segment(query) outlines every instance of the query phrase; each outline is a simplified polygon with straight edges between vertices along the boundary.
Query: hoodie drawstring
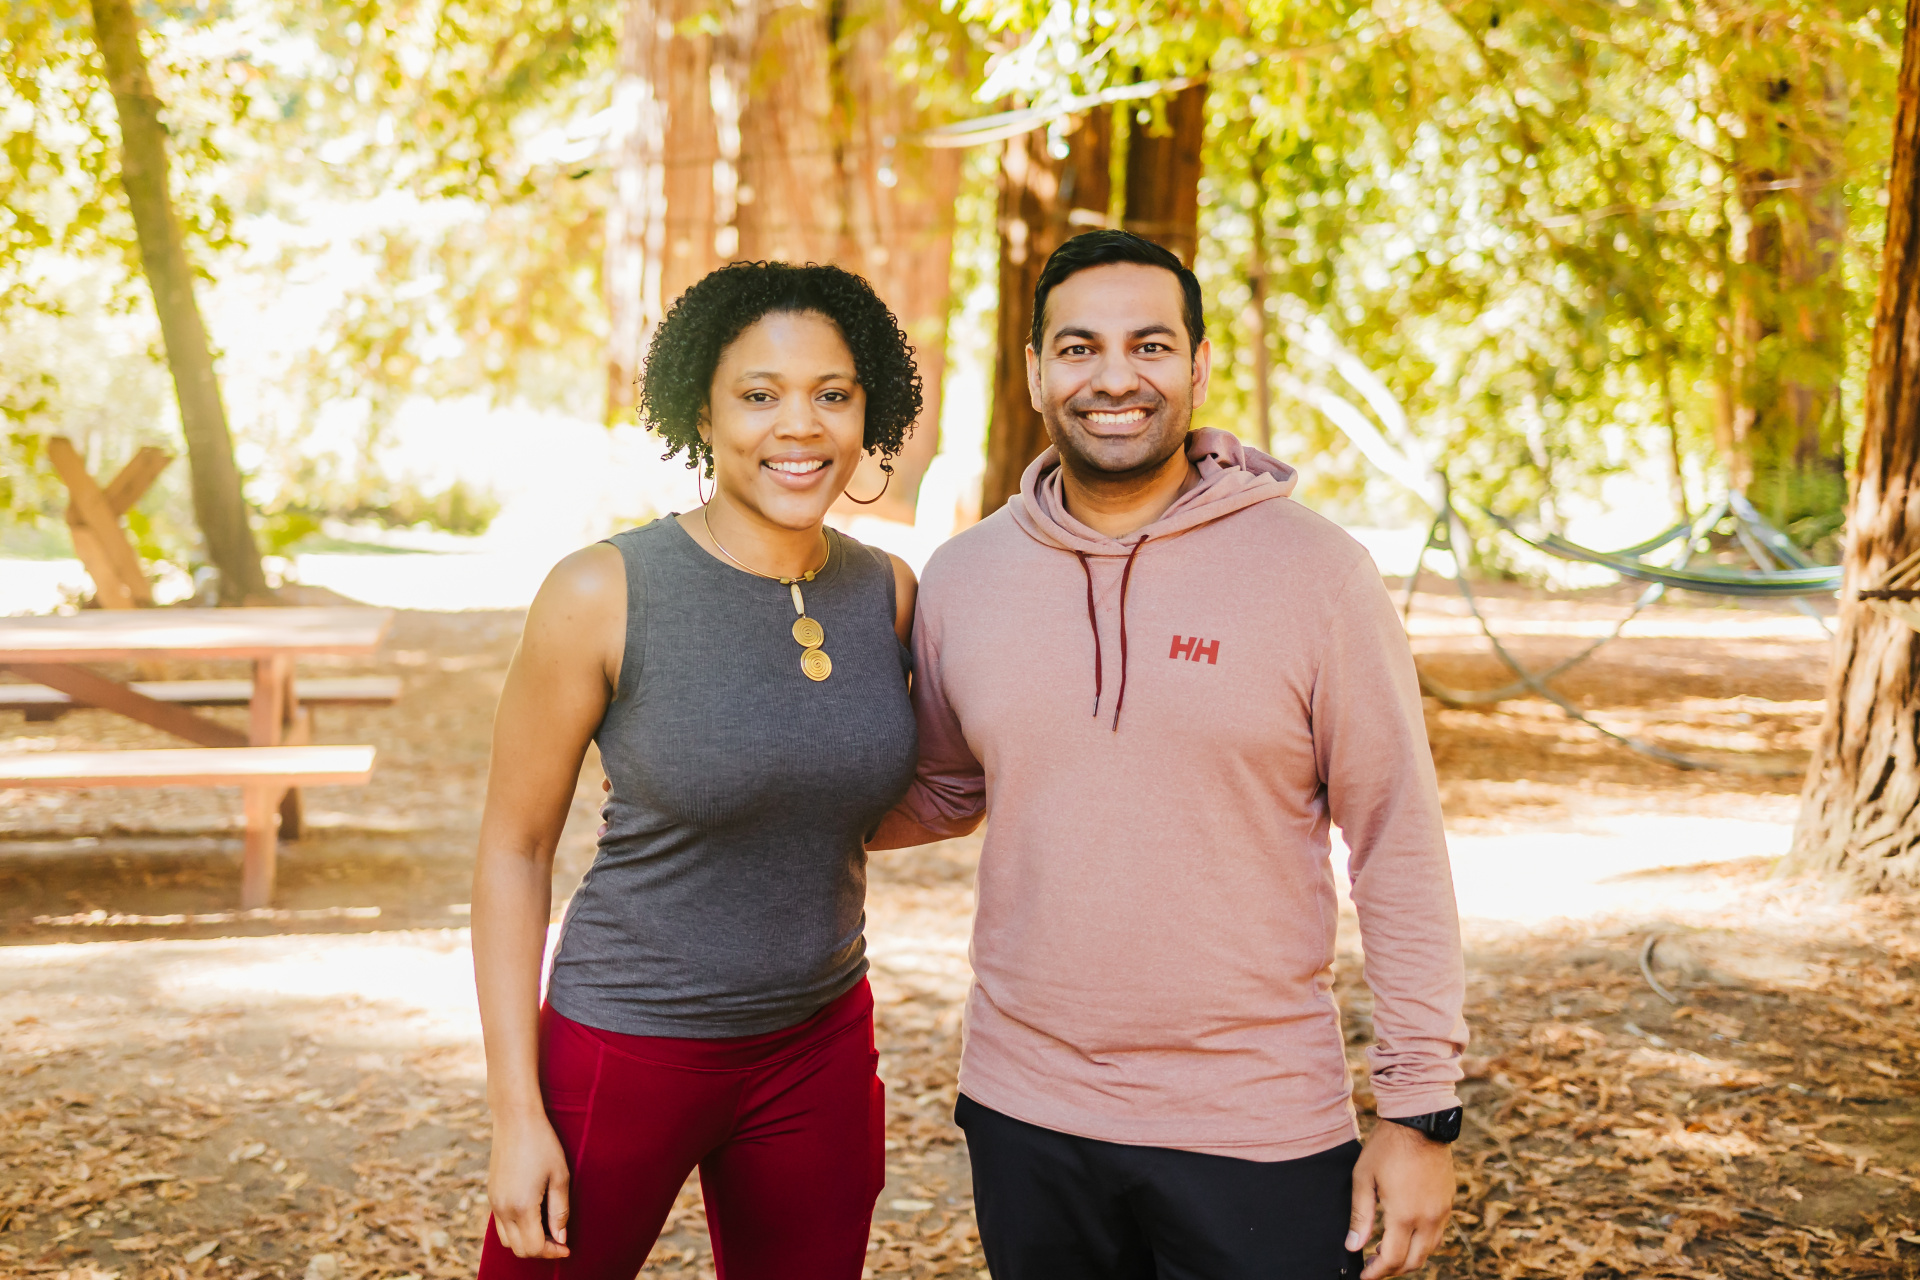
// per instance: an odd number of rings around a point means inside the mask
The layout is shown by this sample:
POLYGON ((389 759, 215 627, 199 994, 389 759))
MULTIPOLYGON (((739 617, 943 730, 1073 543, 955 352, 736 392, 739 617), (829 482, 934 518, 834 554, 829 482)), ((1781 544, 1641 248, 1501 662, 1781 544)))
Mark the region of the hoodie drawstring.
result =
POLYGON ((1121 657, 1121 674, 1119 690, 1117 695, 1113 725, 1113 732, 1117 733, 1121 711, 1123 707, 1127 680, 1127 653, 1126 602, 1129 579, 1134 560, 1147 538, 1143 536, 1135 543, 1126 560, 1122 576, 1119 607, 1119 630, 1121 657))
MULTIPOLYGON (((1120 591, 1119 612, 1121 671, 1112 730, 1117 733, 1120 714, 1123 707, 1127 676, 1126 598, 1132 565, 1140 549, 1148 539, 1143 536, 1133 545, 1124 565, 1120 591)), ((1098 717, 1103 688, 1102 647, 1089 557, 1085 552, 1074 551, 1086 576, 1088 613, 1095 649, 1095 695, 1092 714, 1098 717)))
POLYGON ((1090 625, 1094 640, 1095 672, 1096 687, 1092 715, 1097 717, 1102 690, 1102 669, 1101 644, 1089 558, 1085 553, 1076 551, 1075 555, 1081 563, 1087 584, 1087 603, 1090 625))

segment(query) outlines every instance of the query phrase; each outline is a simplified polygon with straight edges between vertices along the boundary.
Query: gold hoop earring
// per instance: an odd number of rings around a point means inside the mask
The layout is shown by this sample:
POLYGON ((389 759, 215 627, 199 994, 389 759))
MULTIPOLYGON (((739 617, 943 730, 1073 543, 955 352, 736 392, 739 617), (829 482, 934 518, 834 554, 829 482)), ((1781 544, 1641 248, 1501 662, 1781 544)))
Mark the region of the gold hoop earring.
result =
POLYGON ((891 467, 883 465, 883 471, 885 478, 882 489, 874 498, 865 500, 855 497, 849 492, 843 491, 843 495, 850 501, 860 505, 871 505, 879 501, 884 495, 889 487, 893 472, 891 467))
POLYGON ((702 469, 696 468, 696 492, 700 499, 700 505, 704 508, 711 500, 711 495, 704 493, 704 481, 706 477, 702 469))

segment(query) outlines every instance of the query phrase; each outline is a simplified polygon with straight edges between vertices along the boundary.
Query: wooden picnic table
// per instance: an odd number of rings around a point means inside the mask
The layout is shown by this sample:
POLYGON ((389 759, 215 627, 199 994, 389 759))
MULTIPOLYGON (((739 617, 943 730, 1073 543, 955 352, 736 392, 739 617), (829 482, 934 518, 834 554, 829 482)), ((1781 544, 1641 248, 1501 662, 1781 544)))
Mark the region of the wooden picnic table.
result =
MULTIPOLYGON (((375 651, 392 623, 393 611, 374 608, 259 608, 96 610, 71 615, 0 618, 0 668, 68 695, 76 703, 112 711, 205 748, 304 746, 310 739, 310 718, 299 703, 294 678, 295 659, 307 655, 366 655, 375 651), (92 670, 92 664, 164 659, 245 659, 253 663, 248 729, 244 732, 173 701, 150 697, 132 684, 92 670)), ((280 810, 279 834, 297 838, 302 821, 297 781, 267 791, 263 782, 247 787, 247 846, 243 871, 243 903, 262 906, 271 891, 275 837, 272 809, 280 810)), ((284 779, 299 779, 302 771, 275 764, 284 779)), ((198 774, 203 779, 220 773, 216 767, 198 774)))

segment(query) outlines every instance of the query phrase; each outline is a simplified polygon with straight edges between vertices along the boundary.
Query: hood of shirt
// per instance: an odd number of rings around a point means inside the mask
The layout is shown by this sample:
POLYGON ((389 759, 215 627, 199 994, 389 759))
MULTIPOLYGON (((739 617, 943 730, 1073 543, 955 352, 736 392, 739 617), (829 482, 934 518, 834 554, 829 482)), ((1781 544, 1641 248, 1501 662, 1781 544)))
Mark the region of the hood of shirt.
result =
POLYGON ((1113 731, 1118 732, 1125 699, 1128 672, 1127 593, 1141 550, 1154 541, 1167 539, 1224 518, 1260 502, 1288 497, 1297 481, 1296 469, 1244 444, 1231 434, 1214 428, 1189 432, 1185 451, 1197 478, 1155 521, 1120 540, 1095 531, 1067 511, 1058 448, 1049 447, 1027 468, 1022 478, 1022 493, 1008 503, 1013 520, 1035 541, 1076 556, 1085 576, 1088 621, 1093 640, 1093 715, 1100 716, 1105 709, 1105 678, 1101 628, 1092 561, 1096 557, 1123 557, 1118 594, 1119 679, 1110 715, 1113 731))
POLYGON ((1021 494, 1009 503, 1014 520, 1034 540, 1070 553, 1097 556, 1127 556, 1145 541, 1171 537, 1235 513, 1256 503, 1289 496, 1297 483, 1297 470, 1215 428, 1189 432, 1185 454, 1197 473, 1197 482, 1182 493, 1160 518, 1120 540, 1089 528, 1068 511, 1064 493, 1059 450, 1051 446, 1029 465, 1022 477, 1021 494))

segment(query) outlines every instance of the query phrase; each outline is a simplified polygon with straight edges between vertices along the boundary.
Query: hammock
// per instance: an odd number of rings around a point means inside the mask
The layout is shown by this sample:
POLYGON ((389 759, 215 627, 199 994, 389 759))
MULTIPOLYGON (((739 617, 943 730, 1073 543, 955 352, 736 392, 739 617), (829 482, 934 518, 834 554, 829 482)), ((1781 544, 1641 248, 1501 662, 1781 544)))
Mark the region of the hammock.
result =
MULTIPOLYGON (((1406 583, 1402 606, 1403 623, 1410 624, 1413 601, 1430 551, 1443 550, 1454 559, 1454 582, 1488 646, 1517 679, 1507 685, 1485 690, 1466 690, 1444 684, 1423 669, 1417 672, 1423 692, 1450 706, 1488 705, 1531 693, 1551 702, 1568 718, 1637 753, 1687 770, 1728 771, 1780 777, 1797 775, 1798 769, 1743 761, 1714 761, 1681 753, 1616 730, 1594 719, 1550 686, 1550 681, 1579 665, 1621 634, 1643 610, 1660 600, 1677 581, 1701 574, 1686 568, 1699 537, 1719 524, 1733 509, 1737 494, 1709 509, 1698 521, 1680 524, 1643 543, 1611 553, 1592 552, 1564 540, 1558 540, 1585 553, 1576 559, 1616 569, 1615 562, 1637 570, 1625 576, 1641 577, 1650 584, 1612 629, 1568 658, 1544 670, 1529 669, 1509 651, 1484 614, 1468 576, 1466 556, 1459 550, 1470 542, 1462 520, 1443 483, 1441 508, 1406 583), (1677 541, 1680 545, 1672 566, 1650 566, 1641 558, 1677 541)), ((1505 521, 1483 511, 1503 529, 1544 550, 1505 521)), ((1824 621, 1804 600, 1796 597, 1794 602, 1825 628, 1824 621)), ((1715 593, 1733 595, 1721 586, 1715 593)))
MULTIPOLYGON (((1737 490, 1709 508, 1699 520, 1681 522, 1646 541, 1611 552, 1592 550, 1551 532, 1526 532, 1513 520, 1478 508, 1494 526, 1541 552, 1567 561, 1594 564, 1649 585, 1610 632, 1548 669, 1532 671, 1513 656, 1490 625, 1469 582, 1464 548, 1471 544, 1444 471, 1412 459, 1422 454, 1396 398, 1364 364, 1340 345, 1323 323, 1304 321, 1300 345, 1329 362, 1375 412, 1385 430, 1350 400, 1284 373, 1285 389, 1321 411, 1376 467, 1421 497, 1437 513, 1405 587, 1402 619, 1409 622, 1415 594, 1430 551, 1446 551, 1455 562, 1454 582, 1487 643, 1517 679, 1495 689, 1465 690, 1446 686, 1423 670, 1418 674, 1423 691, 1452 706, 1488 705, 1532 692, 1557 706, 1569 718, 1636 752, 1685 769, 1737 771, 1772 776, 1791 776, 1799 770, 1740 761, 1711 761, 1669 750, 1602 725, 1549 686, 1551 680, 1577 666, 1620 635, 1632 620, 1671 589, 1744 598, 1786 598, 1827 631, 1827 624, 1806 598, 1836 593, 1842 584, 1843 569, 1813 564, 1737 490), (1752 570, 1689 566, 1696 545, 1730 515, 1737 539, 1756 567, 1752 570), (1679 542, 1670 564, 1656 564, 1646 558, 1679 542)), ((1872 604, 1920 629, 1920 552, 1890 573, 1885 590, 1861 594, 1872 604)))
MULTIPOLYGON (((1640 557, 1646 553, 1639 547, 1609 553, 1587 549, 1553 533, 1526 533, 1510 519, 1487 513, 1495 525, 1536 549, 1566 560, 1596 564, 1629 578, 1701 593, 1753 598, 1791 598, 1832 594, 1840 588, 1843 571, 1838 567, 1812 566, 1746 571, 1717 568, 1685 569, 1648 564, 1640 557)), ((1672 534, 1643 547, 1654 550, 1671 540, 1672 534)), ((1745 499, 1736 492, 1729 501, 1745 504, 1745 499)), ((1689 532, 1690 525, 1677 526, 1679 533, 1689 532)), ((1743 529, 1747 523, 1736 516, 1736 521, 1743 529)))

